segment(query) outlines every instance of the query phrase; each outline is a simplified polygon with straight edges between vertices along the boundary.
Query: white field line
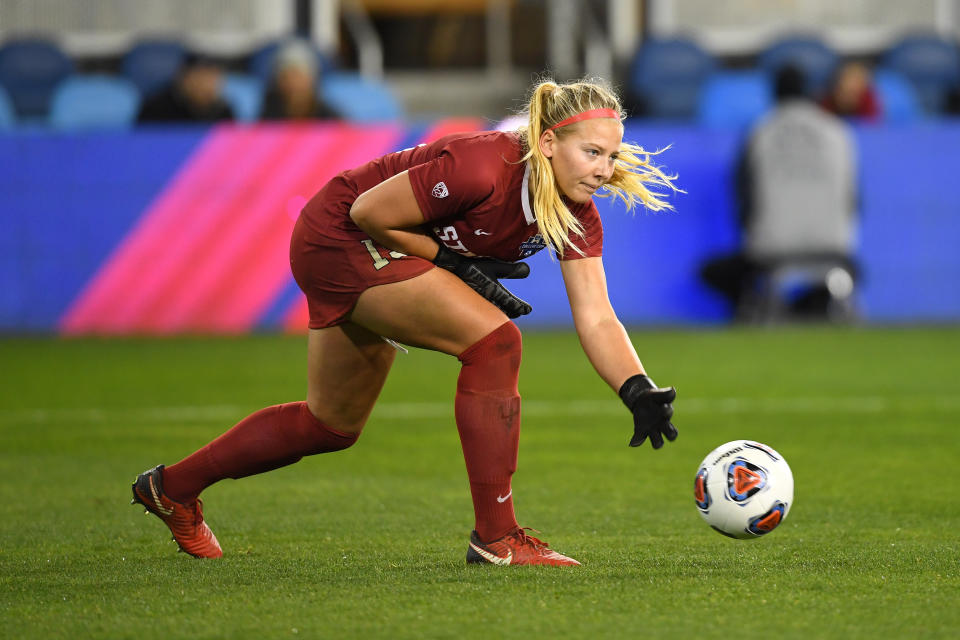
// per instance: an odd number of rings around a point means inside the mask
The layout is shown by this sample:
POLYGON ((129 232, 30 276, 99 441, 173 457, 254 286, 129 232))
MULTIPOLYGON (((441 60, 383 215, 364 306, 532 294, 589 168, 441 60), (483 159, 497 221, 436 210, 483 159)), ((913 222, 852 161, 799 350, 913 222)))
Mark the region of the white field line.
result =
MULTIPOLYGON (((836 413, 859 414, 876 414, 892 411, 915 411, 960 412, 960 396, 931 395, 893 398, 877 396, 843 397, 721 398, 680 398, 675 405, 676 415, 691 414, 831 414, 836 413)), ((249 409, 238 405, 201 405, 173 407, 17 409, 0 409, 0 425, 34 425, 50 423, 99 423, 109 421, 126 421, 140 423, 217 422, 234 422, 245 416, 249 409)), ((541 417, 562 416, 620 415, 626 410, 615 397, 608 400, 593 400, 562 402, 524 400, 522 406, 523 415, 541 417)), ((453 399, 447 402, 382 402, 377 405, 372 416, 373 420, 453 418, 453 399)))

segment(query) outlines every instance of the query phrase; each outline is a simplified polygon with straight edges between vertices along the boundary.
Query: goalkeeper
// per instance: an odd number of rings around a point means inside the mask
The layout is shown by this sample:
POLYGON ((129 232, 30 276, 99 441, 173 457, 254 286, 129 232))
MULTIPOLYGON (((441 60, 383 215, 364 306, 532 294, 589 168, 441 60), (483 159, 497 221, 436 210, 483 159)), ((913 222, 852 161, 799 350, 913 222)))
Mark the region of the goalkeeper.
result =
POLYGON ((511 293, 499 280, 526 277, 530 269, 521 261, 545 247, 557 255, 580 343, 593 366, 633 413, 632 447, 649 440, 655 449, 678 434, 671 422, 674 389, 658 387, 650 380, 608 299, 602 262, 602 226, 592 197, 599 190, 657 211, 669 206, 655 188, 675 189, 670 178, 653 165, 644 149, 623 141, 622 110, 617 98, 605 85, 584 81, 561 85, 545 80, 531 89, 526 125, 513 132, 461 133, 382 157, 333 178, 306 204, 294 228, 290 254, 293 275, 306 296, 309 310, 307 401, 276 405, 253 413, 218 438, 172 466, 158 466, 140 475, 133 486, 134 500, 167 523, 181 549, 197 557, 220 557, 222 548, 202 517, 200 491, 223 478, 241 478, 291 464, 305 456, 344 450, 357 441, 387 377, 399 343, 447 353, 462 362, 455 399, 455 415, 473 498, 475 525, 468 544, 468 563, 579 565, 526 532, 515 519, 511 481, 517 462, 520 422, 518 382, 522 337, 512 319, 531 312, 530 305, 511 293))

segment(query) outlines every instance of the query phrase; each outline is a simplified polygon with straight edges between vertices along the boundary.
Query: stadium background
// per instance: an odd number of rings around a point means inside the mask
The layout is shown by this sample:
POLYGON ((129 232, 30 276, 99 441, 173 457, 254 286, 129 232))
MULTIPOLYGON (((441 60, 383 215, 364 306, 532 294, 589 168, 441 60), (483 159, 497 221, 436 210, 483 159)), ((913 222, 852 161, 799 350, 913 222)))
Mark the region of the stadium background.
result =
MULTIPOLYGON (((627 215, 601 200, 607 240, 607 267, 614 302, 627 324, 713 324, 728 320, 729 310, 697 281, 697 267, 708 256, 735 246, 738 236, 729 176, 745 127, 769 105, 742 91, 732 99, 707 89, 722 80, 764 78, 765 53, 792 37, 816 41, 838 60, 853 55, 872 60, 880 78, 898 77, 908 96, 877 86, 889 106, 880 122, 853 125, 860 155, 863 280, 856 297, 867 322, 952 322, 960 317, 960 215, 960 184, 953 178, 960 163, 960 121, 927 98, 931 80, 899 70, 890 54, 904 38, 922 36, 956 47, 957 3, 930 0, 905 11, 896 2, 853 3, 840 9, 825 3, 736 3, 720 12, 701 2, 277 2, 118 3, 104 0, 63 7, 57 2, 5 2, 0 10, 0 47, 37 37, 65 51, 74 67, 49 93, 46 110, 14 104, 0 137, 0 213, 5 231, 0 243, 0 330, 19 332, 240 332, 258 329, 297 330, 303 326, 303 303, 285 267, 286 238, 298 206, 333 174, 372 157, 453 131, 495 127, 515 110, 530 80, 546 68, 560 78, 589 73, 612 78, 629 100, 643 90, 636 68, 647 44, 679 37, 704 49, 714 65, 692 90, 663 72, 655 91, 680 101, 627 122, 626 137, 652 149, 672 147, 658 160, 676 174, 685 193, 676 198, 676 213, 627 215), (225 87, 241 122, 218 126, 134 127, 128 115, 104 121, 62 114, 90 112, 90 104, 63 104, 56 94, 77 78, 124 78, 124 59, 138 42, 166 40, 219 57, 228 73, 225 87), (251 107, 263 90, 264 49, 296 32, 311 39, 326 62, 325 81, 351 80, 342 96, 346 121, 309 126, 257 125, 251 107), (214 250, 202 247, 216 225, 229 225, 230 237, 214 250)), ((570 322, 556 268, 543 255, 534 260, 535 279, 515 285, 537 310, 523 325, 562 326, 570 322)), ((942 73, 940 94, 960 83, 960 53, 942 73)))
POLYGON ((0 0, 0 47, 39 38, 66 52, 70 78, 123 78, 123 56, 149 37, 204 51, 222 60, 242 121, 232 125, 134 127, 129 113, 97 100, 0 111, 0 569, 0 635, 4 638, 384 638, 599 637, 955 638, 960 624, 960 512, 956 497, 960 294, 958 258, 960 121, 939 101, 957 77, 958 0, 846 0, 363 0, 0 0), (224 546, 224 559, 204 563, 177 553, 161 522, 128 505, 134 475, 161 462, 171 464, 262 406, 303 398, 306 363, 301 298, 287 274, 286 236, 300 203, 334 170, 454 130, 497 126, 544 68, 565 79, 588 73, 614 78, 628 96, 639 51, 676 35, 696 44, 712 70, 689 81, 678 67, 654 68, 655 85, 671 113, 643 116, 633 105, 626 135, 649 147, 673 146, 661 157, 684 187, 675 213, 627 215, 602 201, 611 292, 644 362, 659 383, 676 385, 678 439, 659 451, 626 447, 631 417, 585 359, 570 324, 555 265, 540 255, 528 282, 511 283, 536 309, 524 323, 523 428, 514 497, 521 522, 584 564, 575 571, 507 570, 463 564, 472 511, 453 414, 457 360, 422 350, 398 358, 358 447, 204 491, 204 515, 224 546), (861 159, 863 282, 858 294, 865 325, 725 326, 730 312, 694 278, 700 259, 735 242, 730 164, 749 118, 765 108, 765 52, 796 34, 825 43, 834 57, 862 56, 872 64, 889 112, 878 122, 853 124, 861 159), (788 458, 796 480, 795 506, 777 532, 756 542, 734 542, 705 527, 691 499, 696 465, 715 445, 742 437, 768 443, 788 458), (255 123, 259 52, 294 32, 307 36, 325 56, 328 96, 343 88, 344 121, 301 125, 255 123), (929 72, 910 77, 891 57, 901 42, 918 34, 940 54, 913 60, 929 72), (707 87, 734 88, 735 100, 714 100, 707 87), (209 246, 210 226, 225 227, 217 244, 209 246))

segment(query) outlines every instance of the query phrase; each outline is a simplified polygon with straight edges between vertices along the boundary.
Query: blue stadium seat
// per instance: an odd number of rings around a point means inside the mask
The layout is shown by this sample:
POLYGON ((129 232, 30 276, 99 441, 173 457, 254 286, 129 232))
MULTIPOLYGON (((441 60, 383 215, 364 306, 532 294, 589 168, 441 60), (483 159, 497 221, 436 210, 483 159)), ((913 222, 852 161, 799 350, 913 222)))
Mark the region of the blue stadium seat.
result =
POLYGON ((127 129, 135 123, 141 97, 135 85, 125 78, 105 75, 78 75, 69 78, 58 86, 53 97, 50 114, 50 123, 53 128, 63 130, 111 129, 127 129))
POLYGON ((735 129, 745 129, 767 113, 773 106, 772 90, 769 77, 760 70, 751 71, 719 71, 711 74, 702 91, 698 111, 697 120, 702 126, 735 129))
POLYGON ((826 90, 831 77, 839 61, 837 53, 815 36, 794 35, 780 38, 770 44, 761 51, 758 60, 758 66, 772 78, 779 68, 787 64, 792 64, 802 69, 807 77, 808 89, 813 97, 817 97, 826 90))
POLYGON ((74 65, 70 58, 54 43, 42 39, 25 38, 8 41, 0 47, 0 83, 6 90, 19 118, 44 118, 48 113, 51 97, 56 86, 74 72, 74 65))
POLYGON ((403 110, 397 99, 385 84, 364 78, 357 73, 341 72, 333 72, 322 76, 321 87, 323 99, 345 119, 356 122, 374 122, 400 120, 403 116, 403 110))
POLYGON ((148 97, 162 89, 172 81, 187 55, 187 50, 181 43, 171 40, 145 40, 132 47, 123 57, 121 63, 122 74, 136 85, 142 96, 148 97))
POLYGON ((634 57, 629 78, 629 89, 641 103, 642 115, 656 118, 691 119, 696 116, 702 86, 716 66, 713 58, 693 41, 683 38, 648 39, 640 47, 634 57))
POLYGON ((934 34, 919 34, 906 37, 886 51, 881 61, 881 66, 900 73, 911 82, 918 95, 921 104, 928 113, 940 113, 943 109, 947 93, 951 87, 960 83, 960 50, 956 43, 944 39, 934 34))
POLYGON ((0 85, 0 131, 6 131, 16 128, 16 114, 14 110, 13 105, 5 89, 0 85))
POLYGON ((224 98, 231 107, 238 122, 251 122, 259 119, 263 98, 263 85, 258 78, 250 74, 232 73, 224 74, 221 92, 224 98))
POLYGON ((878 68, 873 75, 873 83, 881 108, 881 114, 884 121, 899 124, 914 122, 924 117, 924 111, 920 104, 916 93, 909 81, 896 71, 890 69, 878 68))

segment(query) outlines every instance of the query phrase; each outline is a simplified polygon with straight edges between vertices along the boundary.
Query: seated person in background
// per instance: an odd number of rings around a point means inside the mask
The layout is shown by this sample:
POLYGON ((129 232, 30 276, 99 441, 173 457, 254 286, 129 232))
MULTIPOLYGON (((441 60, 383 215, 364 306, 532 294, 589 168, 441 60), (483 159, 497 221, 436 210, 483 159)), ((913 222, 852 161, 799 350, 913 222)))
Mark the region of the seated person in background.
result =
POLYGON ((960 83, 958 83, 949 90, 946 96, 944 108, 944 114, 953 117, 960 116, 960 83))
POLYGON ((260 118, 266 120, 334 119, 340 116, 321 99, 318 81, 318 61, 312 48, 304 42, 295 40, 284 45, 278 52, 275 59, 273 79, 265 95, 260 118))
MULTIPOLYGON (((805 79, 801 70, 790 65, 778 71, 775 82, 776 107, 755 125, 741 154, 737 175, 743 245, 737 254, 710 259, 700 271, 707 284, 726 296, 740 319, 751 317, 750 294, 755 294, 758 280, 785 265, 836 264, 852 279, 856 273, 853 256, 856 231, 856 205, 857 163, 854 142, 847 126, 843 121, 822 109, 805 94, 805 79)), ((803 315, 827 313, 831 293, 825 286, 812 289, 792 302, 792 311, 803 315)))
POLYGON ((858 61, 849 61, 842 64, 835 72, 827 94, 821 101, 821 107, 843 118, 855 118, 873 121, 877 120, 881 114, 879 102, 872 85, 872 73, 866 65, 858 61))
POLYGON ((144 101, 138 116, 138 122, 210 122, 234 119, 234 115, 230 107, 221 96, 222 71, 219 65, 211 59, 198 54, 189 54, 185 60, 173 82, 165 89, 144 101))

